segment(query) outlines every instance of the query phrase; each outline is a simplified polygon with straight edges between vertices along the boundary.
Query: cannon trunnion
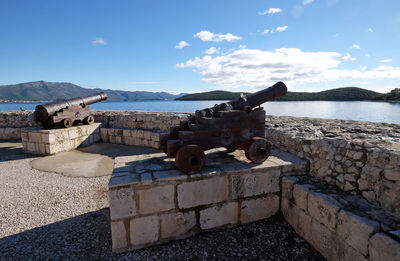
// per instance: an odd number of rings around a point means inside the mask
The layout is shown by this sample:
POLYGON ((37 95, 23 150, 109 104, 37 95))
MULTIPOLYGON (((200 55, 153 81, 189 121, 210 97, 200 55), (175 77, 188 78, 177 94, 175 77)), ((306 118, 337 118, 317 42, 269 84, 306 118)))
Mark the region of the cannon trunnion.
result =
POLYGON ((63 127, 68 128, 79 123, 88 124, 94 123, 94 117, 90 115, 90 109, 89 105, 107 99, 107 95, 103 92, 97 94, 84 97, 81 97, 63 101, 52 103, 37 105, 35 109, 34 116, 35 122, 41 123, 42 126, 47 129, 51 129, 55 127, 63 127))
POLYGON ((265 138, 265 112, 262 107, 255 108, 265 102, 283 95, 287 93, 287 88, 284 83, 278 82, 273 86, 253 94, 226 103, 222 103, 211 108, 196 111, 194 116, 180 126, 172 128, 168 137, 162 144, 163 149, 169 158, 175 158, 175 163, 178 168, 185 173, 189 174, 200 170, 205 165, 205 156, 204 151, 214 148, 224 147, 230 152, 235 151, 237 149, 243 149, 247 158, 254 163, 262 163, 269 157, 271 145, 265 138))

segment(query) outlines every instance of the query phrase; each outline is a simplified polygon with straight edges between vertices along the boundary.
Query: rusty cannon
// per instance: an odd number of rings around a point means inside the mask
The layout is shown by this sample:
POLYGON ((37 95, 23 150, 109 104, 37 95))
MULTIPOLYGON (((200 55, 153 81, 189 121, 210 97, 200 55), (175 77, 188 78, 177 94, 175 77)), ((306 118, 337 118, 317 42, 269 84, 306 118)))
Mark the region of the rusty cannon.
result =
POLYGON ((34 118, 35 122, 40 123, 43 127, 47 129, 51 129, 55 127, 63 127, 68 128, 81 123, 86 124, 90 124, 94 123, 94 117, 90 115, 90 110, 89 105, 98 102, 102 101, 107 99, 107 95, 103 92, 88 96, 75 98, 68 100, 45 104, 35 106, 34 118))
POLYGON ((260 105, 275 98, 285 95, 287 92, 287 86, 282 82, 278 82, 270 87, 252 94, 224 103, 218 104, 213 107, 201 110, 197 110, 194 115, 190 117, 188 121, 183 122, 179 127, 173 127, 168 136, 162 143, 162 148, 169 158, 175 158, 175 163, 178 169, 187 174, 199 171, 205 164, 205 151, 214 148, 225 147, 230 153, 238 149, 243 149, 247 158, 254 163, 262 163, 269 157, 271 145, 265 138, 265 112, 260 105))

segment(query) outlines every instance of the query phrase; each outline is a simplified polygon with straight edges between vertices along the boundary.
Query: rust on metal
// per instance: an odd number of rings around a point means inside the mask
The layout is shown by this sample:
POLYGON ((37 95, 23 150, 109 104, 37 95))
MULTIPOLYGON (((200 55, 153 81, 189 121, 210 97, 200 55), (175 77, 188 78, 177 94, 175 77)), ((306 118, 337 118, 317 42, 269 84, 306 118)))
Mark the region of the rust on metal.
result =
POLYGON ((201 110, 197 110, 194 115, 189 120, 184 122, 178 127, 171 128, 168 138, 162 142, 162 148, 169 158, 175 158, 175 164, 183 173, 192 173, 199 170, 203 167, 205 160, 201 160, 204 156, 204 151, 215 148, 224 147, 231 152, 237 149, 243 149, 248 159, 254 163, 261 163, 265 161, 270 154, 271 145, 268 141, 264 139, 265 133, 265 111, 259 106, 265 102, 286 94, 288 89, 284 83, 278 82, 273 86, 252 94, 225 103, 217 104, 213 107, 201 110))
POLYGON ((107 99, 107 95, 103 92, 97 94, 84 97, 80 97, 68 100, 46 104, 36 105, 34 115, 35 122, 40 123, 44 128, 49 129, 56 127, 63 127, 68 128, 81 123, 84 124, 90 124, 94 123, 94 117, 90 115, 90 110, 89 105, 98 102, 102 101, 107 99))

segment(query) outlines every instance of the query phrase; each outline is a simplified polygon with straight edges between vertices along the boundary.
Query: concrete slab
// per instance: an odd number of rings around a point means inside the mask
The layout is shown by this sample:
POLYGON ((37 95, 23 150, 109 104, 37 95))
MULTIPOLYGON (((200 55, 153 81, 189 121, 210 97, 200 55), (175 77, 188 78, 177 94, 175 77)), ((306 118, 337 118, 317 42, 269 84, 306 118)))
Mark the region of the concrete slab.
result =
POLYGON ((31 161, 31 166, 38 170, 49 172, 55 172, 65 176, 76 177, 95 177, 111 175, 114 167, 114 158, 118 156, 136 155, 149 153, 153 153, 158 150, 141 147, 135 147, 105 143, 98 143, 93 145, 80 149, 55 155, 38 158, 31 161))

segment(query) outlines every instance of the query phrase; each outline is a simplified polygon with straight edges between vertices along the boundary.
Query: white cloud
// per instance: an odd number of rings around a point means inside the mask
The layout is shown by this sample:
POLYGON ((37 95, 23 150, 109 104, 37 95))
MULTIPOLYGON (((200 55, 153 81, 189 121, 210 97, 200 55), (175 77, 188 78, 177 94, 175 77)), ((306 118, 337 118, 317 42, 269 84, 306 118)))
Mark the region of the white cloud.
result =
POLYGON ((389 63, 393 61, 390 59, 384 59, 379 61, 382 63, 389 63))
POLYGON ((274 14, 283 12, 284 11, 280 8, 270 8, 262 12, 257 13, 260 15, 274 14))
POLYGON ((276 29, 276 31, 281 32, 286 31, 288 27, 287 25, 283 26, 278 26, 276 29))
POLYGON ((372 28, 368 28, 367 31, 372 33, 373 31, 373 29, 372 28))
POLYGON ((245 45, 239 45, 239 49, 244 49, 248 47, 245 45))
POLYGON ((370 54, 368 53, 365 54, 366 57, 370 57, 370 54))
POLYGON ((305 52, 296 48, 282 48, 270 51, 265 51, 254 49, 243 49, 235 50, 227 54, 214 57, 207 55, 201 58, 196 57, 183 63, 176 64, 176 68, 191 68, 200 73, 203 77, 204 81, 215 84, 223 88, 230 89, 238 87, 246 87, 252 89, 264 88, 273 84, 277 81, 283 81, 290 86, 307 83, 318 83, 326 81, 351 80, 355 80, 366 81, 372 79, 400 79, 400 68, 398 68, 386 65, 382 65, 377 68, 363 71, 359 70, 346 70, 338 68, 341 63, 342 55, 336 52, 305 52))
POLYGON ((359 68, 363 71, 365 71, 367 68, 367 66, 362 66, 359 68))
POLYGON ((266 34, 270 32, 270 30, 269 29, 265 29, 262 33, 262 34, 266 34))
POLYGON ((96 38, 93 42, 92 40, 92 44, 93 46, 100 45, 106 45, 107 43, 108 42, 104 39, 100 37, 98 38, 96 38))
POLYGON ((205 42, 210 41, 218 42, 225 41, 231 42, 237 40, 241 40, 242 38, 238 36, 236 36, 230 33, 224 34, 215 34, 208 31, 203 30, 193 35, 193 37, 198 38, 203 41, 205 42))
POLYGON ((176 45, 175 46, 176 49, 181 49, 185 47, 189 46, 191 45, 187 42, 185 41, 181 41, 176 45))
POLYGON ((353 43, 352 48, 356 49, 360 49, 360 45, 356 44, 354 44, 353 43))
POLYGON ((304 0, 302 1, 303 5, 307 5, 313 2, 315 0, 304 0))
POLYGON ((218 48, 214 47, 211 47, 203 52, 206 54, 209 54, 210 55, 218 52, 219 51, 218 48))
POLYGON ((262 34, 274 33, 275 31, 280 32, 286 31, 288 27, 287 25, 283 26, 279 26, 275 29, 268 29, 268 28, 263 31, 262 34))
POLYGON ((352 57, 351 56, 349 53, 345 53, 347 54, 341 58, 345 61, 354 61, 357 59, 352 57))

